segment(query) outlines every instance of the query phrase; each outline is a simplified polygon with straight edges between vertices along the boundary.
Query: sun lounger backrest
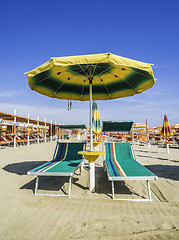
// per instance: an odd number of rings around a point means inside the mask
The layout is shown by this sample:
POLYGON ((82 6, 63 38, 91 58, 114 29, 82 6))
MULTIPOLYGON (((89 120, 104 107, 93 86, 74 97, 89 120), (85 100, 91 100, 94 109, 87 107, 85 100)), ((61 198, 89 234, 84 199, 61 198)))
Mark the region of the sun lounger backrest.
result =
POLYGON ((106 153, 106 163, 108 171, 110 176, 119 177, 125 177, 150 176, 156 176, 135 160, 134 160, 132 152, 130 143, 121 143, 117 142, 119 143, 105 143, 106 153))
POLYGON ((128 160, 133 159, 133 155, 131 150, 131 146, 129 142, 125 143, 106 143, 105 145, 106 149, 106 153, 109 157, 110 154, 113 159, 115 153, 117 159, 120 159, 120 161, 124 161, 128 160))
POLYGON ((61 161, 63 159, 74 160, 81 159, 81 157, 78 153, 78 151, 82 151, 84 147, 84 143, 83 142, 79 143, 59 143, 58 141, 57 146, 56 153, 53 160, 57 161, 61 161))
POLYGON ((57 143, 54 156, 52 160, 48 162, 43 164, 40 166, 29 171, 29 174, 34 173, 61 172, 73 172, 73 171, 83 160, 82 156, 78 154, 78 151, 82 151, 85 143, 61 143, 57 142, 57 143))

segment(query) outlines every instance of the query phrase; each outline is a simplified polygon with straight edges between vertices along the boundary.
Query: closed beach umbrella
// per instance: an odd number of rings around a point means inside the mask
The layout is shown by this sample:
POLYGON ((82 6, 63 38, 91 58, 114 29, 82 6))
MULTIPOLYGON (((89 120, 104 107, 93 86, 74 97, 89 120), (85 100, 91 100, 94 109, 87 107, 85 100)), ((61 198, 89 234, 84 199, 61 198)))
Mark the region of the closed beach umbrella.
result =
POLYGON ((149 137, 149 128, 148 119, 146 119, 146 136, 149 137))
POLYGON ((148 146, 150 150, 149 134, 149 126, 148 119, 146 119, 146 138, 147 136, 148 146))
MULTIPOLYGON (((169 123, 167 115, 165 113, 162 129, 160 135, 163 136, 167 139, 168 137, 173 135, 173 133, 169 123)), ((169 145, 167 141, 167 151, 169 154, 169 145)))
POLYGON ((173 135, 172 130, 169 123, 167 115, 165 114, 162 128, 161 133, 161 135, 167 138, 168 137, 173 135))
POLYGON ((103 54, 81 55, 78 56, 60 57, 52 58, 47 62, 36 68, 26 73, 29 86, 33 90, 53 98, 66 99, 71 100, 90 101, 90 150, 93 151, 92 113, 92 100, 105 100, 119 98, 138 94, 150 88, 154 85, 155 81, 151 64, 141 62, 122 57, 109 53, 103 54))
POLYGON ((93 133, 97 135, 100 135, 101 133, 101 127, 100 120, 100 116, 96 101, 93 101, 92 110, 92 119, 93 133))

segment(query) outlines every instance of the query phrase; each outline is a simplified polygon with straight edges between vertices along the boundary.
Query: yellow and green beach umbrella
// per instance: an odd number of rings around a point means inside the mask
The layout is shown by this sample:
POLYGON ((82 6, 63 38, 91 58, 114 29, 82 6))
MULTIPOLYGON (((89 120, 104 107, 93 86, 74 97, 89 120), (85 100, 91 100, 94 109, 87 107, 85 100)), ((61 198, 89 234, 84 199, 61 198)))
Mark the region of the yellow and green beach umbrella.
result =
POLYGON ((82 55, 77 56, 52 58, 47 62, 27 73, 28 82, 31 89, 48 96, 54 98, 85 101, 90 100, 89 85, 91 82, 93 86, 93 100, 103 100, 119 98, 127 96, 131 96, 142 92, 153 86, 155 82, 151 64, 144 63, 115 55, 110 53, 104 54, 82 55))
MULTIPOLYGON (((90 120, 92 124, 92 100, 105 100, 119 98, 138 94, 152 87, 155 81, 151 64, 146 63, 122 57, 109 53, 101 54, 84 55, 64 57, 55 57, 38 67, 26 73, 28 82, 31 89, 49 97, 62 99, 86 101, 90 100, 90 120)), ((92 142, 90 146, 92 147, 92 142)))
POLYGON ((96 101, 93 101, 92 110, 92 121, 93 133, 97 135, 100 135, 101 133, 101 129, 100 116, 96 101))

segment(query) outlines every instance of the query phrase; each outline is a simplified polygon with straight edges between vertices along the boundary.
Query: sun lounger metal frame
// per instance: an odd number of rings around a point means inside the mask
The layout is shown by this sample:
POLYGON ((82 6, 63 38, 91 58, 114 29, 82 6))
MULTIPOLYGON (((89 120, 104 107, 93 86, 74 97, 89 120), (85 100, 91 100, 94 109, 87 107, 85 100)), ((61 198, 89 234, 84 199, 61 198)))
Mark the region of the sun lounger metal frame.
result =
MULTIPOLYGON (((157 180, 158 178, 158 177, 154 175, 155 176, 137 176, 123 177, 115 176, 111 177, 109 173, 108 166, 107 168, 106 159, 105 162, 104 166, 106 169, 108 177, 108 180, 112 182, 112 196, 113 200, 131 201, 152 201, 150 186, 149 181, 152 180, 157 180), (144 199, 123 199, 115 198, 115 189, 114 182, 117 181, 132 181, 137 180, 146 180, 147 184, 148 196, 148 198, 144 199)), ((133 154, 134 160, 137 161, 135 151, 132 143, 122 143, 125 144, 131 144, 132 148, 132 152, 133 154)), ((137 162, 142 168, 147 169, 152 175, 153 173, 146 168, 138 162, 137 162)), ((121 144, 119 143, 118 143, 116 144, 121 144)))
POLYGON ((54 196, 65 197, 69 197, 70 199, 71 193, 71 188, 72 182, 72 178, 75 173, 82 164, 83 160, 82 161, 78 166, 79 167, 76 167, 72 173, 64 173, 66 174, 60 173, 46 173, 36 174, 32 174, 28 172, 27 173, 28 175, 32 175, 37 176, 36 179, 34 194, 39 196, 54 196), (69 183, 68 194, 52 194, 38 193, 37 190, 38 192, 39 178, 41 176, 56 176, 65 177, 69 177, 69 183))
MULTIPOLYGON (((78 169, 80 168, 80 175, 81 173, 82 164, 84 160, 84 158, 82 158, 81 161, 75 169, 71 172, 31 172, 33 169, 32 170, 27 172, 28 175, 31 175, 36 176, 35 188, 34 193, 37 196, 49 196, 62 197, 66 197, 70 198, 71 194, 71 190, 72 180, 73 176, 78 169), (65 177, 69 177, 69 181, 68 194, 56 194, 38 193, 39 177, 41 176, 52 176, 65 177)), ((62 144, 58 142, 57 142, 55 150, 53 157, 53 161, 54 160, 57 153, 58 144, 62 144)), ((83 143, 84 145, 86 144, 84 143, 83 143)), ((79 157, 81 157, 80 154, 79 157)), ((49 164, 51 162, 50 160, 49 164)), ((39 166, 40 167, 43 165, 39 166)), ((71 159, 70 161, 72 161, 71 159)))

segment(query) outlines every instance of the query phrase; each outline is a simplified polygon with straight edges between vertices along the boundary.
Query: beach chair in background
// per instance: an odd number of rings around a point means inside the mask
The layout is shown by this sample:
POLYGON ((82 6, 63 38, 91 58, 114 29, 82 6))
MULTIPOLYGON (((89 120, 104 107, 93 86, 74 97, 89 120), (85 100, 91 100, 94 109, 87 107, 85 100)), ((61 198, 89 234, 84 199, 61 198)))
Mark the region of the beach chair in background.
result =
POLYGON ((136 161, 136 156, 133 148, 133 152, 132 153, 131 143, 127 142, 128 143, 122 143, 116 142, 118 143, 111 142, 113 143, 105 143, 106 156, 105 163, 106 171, 107 169, 108 180, 112 182, 112 196, 114 200, 121 200, 142 201, 152 201, 150 188, 149 181, 157 179, 157 176, 155 175, 146 168, 136 161), (115 199, 115 189, 114 182, 117 181, 127 181, 129 180, 146 180, 147 182, 148 194, 148 199, 115 199))
POLYGON ((148 137, 142 136, 140 138, 140 142, 144 144, 148 143, 147 138, 148 137))
POLYGON ((2 145, 3 146, 8 146, 9 144, 9 143, 3 136, 1 137, 0 135, 0 149, 2 145))
POLYGON ((6 134, 4 137, 4 138, 7 142, 8 140, 9 146, 13 146, 14 142, 13 138, 9 135, 6 134))
POLYGON ((42 165, 27 172, 28 176, 29 175, 37 176, 35 186, 35 195, 46 196, 56 196, 69 197, 70 199, 71 190, 71 186, 72 178, 74 174, 80 166, 81 166, 84 159, 81 155, 78 154, 78 151, 82 151, 84 148, 85 143, 83 142, 77 142, 71 143, 73 142, 67 142, 63 143, 61 142, 57 142, 53 158, 54 159, 42 165), (54 176, 65 177, 69 177, 69 189, 68 194, 45 194, 37 193, 38 188, 39 178, 41 176, 54 176))

